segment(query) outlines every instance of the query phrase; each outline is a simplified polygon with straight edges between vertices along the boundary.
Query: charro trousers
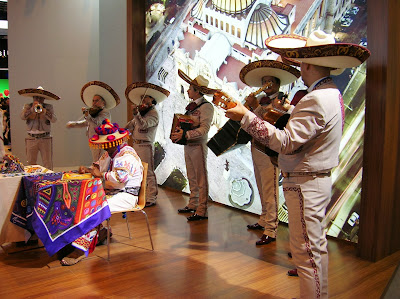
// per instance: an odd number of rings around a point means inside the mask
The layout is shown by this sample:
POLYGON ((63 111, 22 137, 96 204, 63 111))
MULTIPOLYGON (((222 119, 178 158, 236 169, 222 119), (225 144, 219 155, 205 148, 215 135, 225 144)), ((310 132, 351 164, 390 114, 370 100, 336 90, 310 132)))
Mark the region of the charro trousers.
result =
POLYGON ((327 175, 309 175, 307 176, 295 176, 284 179, 283 184, 284 193, 289 215, 289 222, 290 244, 294 263, 298 271, 300 282, 300 298, 328 298, 328 258, 326 234, 322 222, 326 212, 326 209, 331 197, 331 177, 327 175))
POLYGON ((207 147, 205 143, 200 144, 189 144, 184 146, 184 151, 187 174, 189 182, 190 192, 190 198, 189 202, 187 206, 192 209, 195 209, 197 214, 201 216, 207 216, 207 205, 209 189, 208 181, 207 164, 207 147))
POLYGON ((272 238, 276 238, 276 234, 279 221, 278 218, 278 204, 279 200, 278 185, 278 171, 272 164, 269 157, 265 154, 261 152, 255 147, 252 145, 251 149, 255 176, 258 189, 261 201, 262 211, 259 219, 258 224, 264 227, 264 234, 272 238))
POLYGON ((40 151, 42 162, 44 167, 51 170, 53 169, 53 165, 52 144, 52 137, 35 138, 31 137, 26 137, 25 140, 28 165, 37 165, 37 156, 40 151))

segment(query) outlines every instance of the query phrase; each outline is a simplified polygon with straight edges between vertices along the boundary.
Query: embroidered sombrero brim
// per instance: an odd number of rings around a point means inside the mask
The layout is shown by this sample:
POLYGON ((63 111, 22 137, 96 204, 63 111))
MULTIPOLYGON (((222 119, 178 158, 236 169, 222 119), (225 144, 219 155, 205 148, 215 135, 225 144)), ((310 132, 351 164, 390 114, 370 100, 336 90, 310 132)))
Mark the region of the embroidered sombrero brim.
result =
POLYGON ((120 103, 120 99, 116 92, 108 85, 106 83, 99 81, 90 81, 83 86, 81 90, 81 99, 88 107, 92 107, 92 101, 94 96, 97 95, 101 96, 106 102, 105 109, 111 109, 115 107, 120 103))
POLYGON ((148 95, 155 99, 156 103, 160 103, 168 97, 170 93, 169 91, 157 85, 151 83, 145 82, 136 82, 131 84, 126 88, 125 93, 126 99, 137 105, 141 104, 143 94, 144 95, 148 95))
POLYGON ((267 60, 258 60, 260 61, 255 61, 248 64, 241 69, 239 76, 242 82, 250 86, 257 87, 262 87, 262 78, 266 76, 272 76, 280 79, 281 85, 285 85, 293 82, 300 77, 300 71, 291 66, 286 64, 279 61, 267 60))
POLYGON ((29 88, 27 89, 23 89, 18 91, 18 92, 21 96, 30 97, 37 96, 42 97, 49 100, 58 100, 61 98, 56 95, 48 91, 43 89, 29 88))
MULTIPOLYGON (((300 67, 301 63, 302 62, 291 59, 283 57, 282 56, 282 61, 286 64, 297 67, 300 67)), ((331 75, 337 76, 343 73, 345 69, 346 68, 334 69, 332 68, 330 72, 331 75)))
POLYGON ((178 69, 178 74, 183 80, 189 84, 195 85, 197 89, 198 89, 204 94, 213 94, 220 90, 217 89, 214 89, 199 85, 198 85, 196 81, 192 80, 189 76, 185 74, 182 70, 178 69))
POLYGON ((277 35, 266 39, 265 44, 269 49, 285 58, 310 64, 338 69, 356 67, 363 63, 370 55, 370 51, 366 48, 359 45, 347 43, 340 43, 320 45, 310 46, 306 46, 307 38, 299 35, 277 35))

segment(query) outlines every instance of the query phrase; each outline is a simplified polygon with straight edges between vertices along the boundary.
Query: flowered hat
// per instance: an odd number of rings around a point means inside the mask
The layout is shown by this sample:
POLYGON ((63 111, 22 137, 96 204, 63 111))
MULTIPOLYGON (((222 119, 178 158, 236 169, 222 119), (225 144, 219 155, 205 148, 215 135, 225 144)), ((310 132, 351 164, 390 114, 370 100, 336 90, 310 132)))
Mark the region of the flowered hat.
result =
POLYGON ((109 119, 105 119, 99 127, 95 128, 96 134, 92 136, 89 140, 89 146, 92 148, 105 149, 117 146, 122 144, 129 139, 129 131, 123 128, 120 128, 117 123, 111 123, 109 119))
POLYGON ((142 99, 142 95, 148 95, 155 99, 156 102, 159 103, 166 99, 170 93, 169 91, 157 85, 151 83, 145 82, 136 82, 131 84, 126 88, 125 93, 126 98, 133 103, 140 106, 142 99))
POLYGON ((194 85, 201 93, 206 94, 213 94, 220 90, 216 89, 213 89, 208 87, 209 81, 201 75, 198 75, 195 79, 191 79, 188 75, 183 72, 182 70, 178 69, 178 75, 186 82, 191 85, 194 85))
POLYGON ((81 90, 81 98, 84 103, 89 107, 91 107, 93 98, 96 94, 102 97, 106 103, 105 108, 107 109, 111 109, 115 107, 120 103, 120 99, 116 92, 108 85, 106 83, 99 81, 90 81, 83 86, 81 90))
POLYGON ((335 69, 341 69, 355 67, 363 63, 370 55, 370 51, 366 48, 359 45, 348 43, 335 43, 334 37, 330 34, 325 33, 321 30, 315 30, 308 38, 297 35, 277 35, 269 38, 265 41, 265 45, 272 51, 287 59, 330 68, 335 69))
POLYGON ((39 88, 34 88, 22 89, 17 92, 22 96, 26 97, 30 97, 37 96, 42 97, 48 100, 58 100, 61 98, 56 95, 46 90, 44 90, 42 86, 37 87, 39 88))
POLYGON ((258 60, 260 61, 255 61, 248 64, 241 69, 239 76, 242 82, 250 86, 255 87, 262 87, 262 78, 266 76, 272 76, 280 79, 281 85, 285 85, 293 82, 300 77, 300 71, 293 67, 289 65, 279 61, 269 60, 258 60))

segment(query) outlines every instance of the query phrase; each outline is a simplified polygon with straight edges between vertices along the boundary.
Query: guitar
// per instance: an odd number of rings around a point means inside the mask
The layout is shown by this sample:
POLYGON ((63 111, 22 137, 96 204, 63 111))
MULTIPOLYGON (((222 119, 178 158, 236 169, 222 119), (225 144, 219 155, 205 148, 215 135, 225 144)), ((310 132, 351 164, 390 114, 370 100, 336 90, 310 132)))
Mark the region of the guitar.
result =
MULTIPOLYGON (((281 130, 285 127, 290 116, 291 115, 287 113, 291 106, 288 101, 286 97, 283 96, 283 93, 280 93, 280 95, 272 100, 271 104, 267 106, 267 107, 262 115, 262 119, 268 122, 281 130)), ((218 91, 220 92, 215 93, 212 102, 218 107, 220 107, 225 110, 232 108, 236 106, 236 102, 222 91, 218 91)), ((256 148, 270 157, 271 161, 274 165, 277 165, 277 159, 278 153, 272 150, 261 143, 254 139, 253 143, 256 148)), ((250 95, 257 96, 261 91, 270 86, 273 82, 267 82, 266 84, 250 95)), ((243 130, 240 128, 240 124, 238 124, 238 130, 243 130)), ((244 106, 249 109, 249 104, 244 106)))
MULTIPOLYGON (((214 153, 217 156, 237 148, 238 147, 246 144, 253 139, 248 133, 241 129, 240 122, 228 120, 224 126, 208 141, 207 145, 214 153)), ((236 105, 235 101, 222 91, 218 91, 218 92, 214 94, 213 100, 213 104, 225 110, 235 107, 236 105)), ((256 91, 251 94, 251 95, 255 96, 265 89, 271 86, 272 82, 269 81, 263 86, 256 91)), ((246 108, 250 108, 249 106, 245 104, 246 108)))

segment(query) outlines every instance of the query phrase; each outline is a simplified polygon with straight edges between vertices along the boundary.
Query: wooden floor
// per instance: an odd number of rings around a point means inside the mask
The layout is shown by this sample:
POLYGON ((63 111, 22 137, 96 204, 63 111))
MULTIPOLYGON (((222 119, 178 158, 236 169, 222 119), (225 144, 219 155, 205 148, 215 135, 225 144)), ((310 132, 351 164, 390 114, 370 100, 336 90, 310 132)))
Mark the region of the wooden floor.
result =
MULTIPOLYGON (((146 209, 149 219, 155 247, 155 251, 151 251, 144 215, 138 212, 129 214, 131 228, 134 238, 130 240, 123 237, 127 232, 125 223, 119 214, 113 215, 111 222, 114 235, 111 247, 111 261, 107 262, 107 246, 99 246, 90 257, 71 267, 63 267, 53 258, 49 257, 43 248, 6 255, 0 248, 0 298, 162 298, 293 298, 299 295, 299 280, 295 277, 287 277, 286 272, 293 267, 287 254, 289 250, 287 225, 279 225, 277 242, 261 247, 256 247, 255 242, 262 232, 247 231, 246 225, 257 221, 258 216, 215 203, 210 203, 208 220, 198 222, 188 223, 185 216, 177 213, 177 208, 185 207, 188 197, 179 193, 160 188, 158 205, 146 209)), ((378 262, 373 263, 357 258, 355 246, 335 240, 329 240, 330 261, 329 268, 329 290, 331 298, 379 298, 384 290, 400 260, 400 251, 378 262)))

